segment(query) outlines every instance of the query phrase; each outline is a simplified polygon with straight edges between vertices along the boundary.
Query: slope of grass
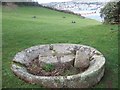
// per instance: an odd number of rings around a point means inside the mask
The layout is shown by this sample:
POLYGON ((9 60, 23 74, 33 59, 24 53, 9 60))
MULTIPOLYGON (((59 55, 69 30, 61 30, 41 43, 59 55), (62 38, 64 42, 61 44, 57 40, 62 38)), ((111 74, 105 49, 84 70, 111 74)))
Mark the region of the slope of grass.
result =
POLYGON ((117 37, 118 39, 117 33, 118 35, 118 29, 117 25, 104 25, 101 23, 94 20, 81 18, 78 16, 67 14, 43 8, 35 7, 18 7, 14 9, 3 8, 3 19, 2 17, 3 25, 3 43, 2 41, 3 47, 3 54, 2 63, 3 65, 2 70, 3 74, 2 78, 3 82, 3 88, 35 88, 42 87, 39 85, 33 85, 26 83, 23 81, 17 78, 12 72, 10 68, 11 66, 11 62, 14 56, 17 52, 34 45, 44 44, 59 43, 69 43, 82 44, 89 45, 96 48, 97 49, 103 53, 106 59, 106 69, 105 74, 101 82, 96 85, 95 88, 117 88, 118 86, 118 42, 117 37), (35 15, 38 18, 31 18, 35 15), (72 21, 76 21, 76 23, 71 23, 72 21), (67 18, 62 18, 65 17, 67 18))

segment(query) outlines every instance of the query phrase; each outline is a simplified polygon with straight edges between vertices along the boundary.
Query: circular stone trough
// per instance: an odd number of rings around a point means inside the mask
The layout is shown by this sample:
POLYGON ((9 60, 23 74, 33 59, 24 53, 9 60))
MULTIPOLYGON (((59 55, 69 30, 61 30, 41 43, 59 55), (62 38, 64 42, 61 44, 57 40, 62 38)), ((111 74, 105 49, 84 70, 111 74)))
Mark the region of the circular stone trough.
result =
POLYGON ((104 74, 104 71, 105 59, 102 53, 97 50, 96 49, 89 46, 76 44, 49 44, 45 45, 42 45, 34 46, 17 53, 14 58, 13 61, 12 66, 11 68, 15 75, 16 75, 21 79, 27 82, 34 84, 39 84, 49 88, 66 88, 64 87, 71 88, 86 88, 91 87, 96 84, 100 81, 104 74), (51 76, 43 75, 36 75, 31 73, 27 70, 27 66, 28 66, 31 64, 32 60, 37 59, 40 64, 41 65, 52 64, 57 66, 58 64, 62 65, 64 64, 66 65, 62 68, 66 68, 66 66, 71 66, 78 70, 79 70, 79 72, 71 74, 72 75, 55 75, 51 76))

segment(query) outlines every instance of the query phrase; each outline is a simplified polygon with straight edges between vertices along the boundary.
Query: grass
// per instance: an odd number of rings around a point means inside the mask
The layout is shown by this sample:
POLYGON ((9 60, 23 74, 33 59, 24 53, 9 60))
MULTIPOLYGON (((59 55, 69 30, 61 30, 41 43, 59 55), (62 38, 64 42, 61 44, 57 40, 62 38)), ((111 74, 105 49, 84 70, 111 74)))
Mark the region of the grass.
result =
POLYGON ((2 56, 3 54, 2 61, 2 80, 3 88, 38 88, 42 86, 38 85, 34 85, 26 83, 14 75, 10 69, 12 60, 15 54, 20 51, 35 45, 44 44, 62 43, 66 43, 83 44, 91 46, 95 48, 103 53, 106 59, 106 63, 105 68, 106 68, 104 77, 103 78, 100 83, 99 83, 93 88, 117 88, 118 86, 118 35, 118 26, 116 25, 104 25, 101 23, 97 21, 89 19, 85 19, 81 18, 78 16, 67 14, 61 12, 53 11, 48 9, 36 7, 19 7, 12 9, 4 8, 3 6, 2 15, 2 20, 3 26, 2 24, 3 32, 3 42, 2 40, 3 51, 2 56), (35 15, 38 18, 31 18, 35 15), (71 23, 72 21, 76 21, 76 23, 71 23), (62 17, 67 17, 65 18, 62 17))
POLYGON ((42 69, 46 71, 46 72, 50 72, 54 70, 55 68, 53 64, 46 64, 44 65, 43 65, 42 69))

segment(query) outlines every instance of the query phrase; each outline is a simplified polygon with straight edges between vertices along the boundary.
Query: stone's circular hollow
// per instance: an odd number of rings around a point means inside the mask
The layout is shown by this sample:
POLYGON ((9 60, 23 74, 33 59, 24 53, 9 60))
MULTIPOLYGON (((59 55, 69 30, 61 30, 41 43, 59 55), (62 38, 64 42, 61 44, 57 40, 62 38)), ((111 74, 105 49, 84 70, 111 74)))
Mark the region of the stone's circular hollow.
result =
POLYGON ((12 67, 11 68, 15 75, 16 75, 23 80, 30 83, 35 84, 39 84, 49 88, 66 88, 64 87, 71 88, 86 88, 91 87, 96 84, 100 81, 104 74, 104 71, 105 59, 101 52, 100 52, 94 48, 90 47, 90 46, 75 44, 48 44, 46 45, 42 45, 34 46, 17 53, 14 58, 13 61, 12 67), (39 60, 40 64, 54 64, 56 65, 60 63, 60 64, 64 64, 73 65, 74 68, 78 68, 83 69, 85 70, 76 74, 64 76, 59 75, 57 76, 40 76, 32 74, 28 72, 26 67, 31 63, 33 59, 37 59, 36 58, 39 60))

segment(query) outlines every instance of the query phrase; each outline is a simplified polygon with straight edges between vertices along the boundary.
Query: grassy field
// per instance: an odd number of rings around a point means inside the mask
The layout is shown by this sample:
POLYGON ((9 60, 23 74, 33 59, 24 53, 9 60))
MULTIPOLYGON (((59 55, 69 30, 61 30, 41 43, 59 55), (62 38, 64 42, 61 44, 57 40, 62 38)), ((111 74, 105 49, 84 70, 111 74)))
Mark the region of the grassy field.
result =
POLYGON ((91 46, 95 48, 103 53, 106 59, 106 67, 105 74, 100 83, 99 83, 93 88, 117 88, 118 86, 118 39, 117 41, 118 35, 118 29, 117 25, 104 25, 101 23, 97 21, 89 19, 85 19, 81 18, 78 16, 67 14, 55 11, 43 8, 35 7, 19 7, 12 9, 4 8, 3 6, 2 17, 3 15, 2 20, 3 26, 2 24, 3 32, 2 31, 3 39, 2 46, 3 44, 2 72, 2 78, 3 88, 38 88, 42 86, 37 85, 33 85, 26 83, 23 81, 17 78, 12 72, 10 68, 11 66, 11 62, 15 54, 18 52, 34 45, 45 44, 62 43, 66 43, 83 44, 91 46), (31 18, 35 15, 38 18, 31 18), (71 23, 72 21, 76 21, 76 23, 71 23), (62 17, 67 17, 65 18, 62 17))

